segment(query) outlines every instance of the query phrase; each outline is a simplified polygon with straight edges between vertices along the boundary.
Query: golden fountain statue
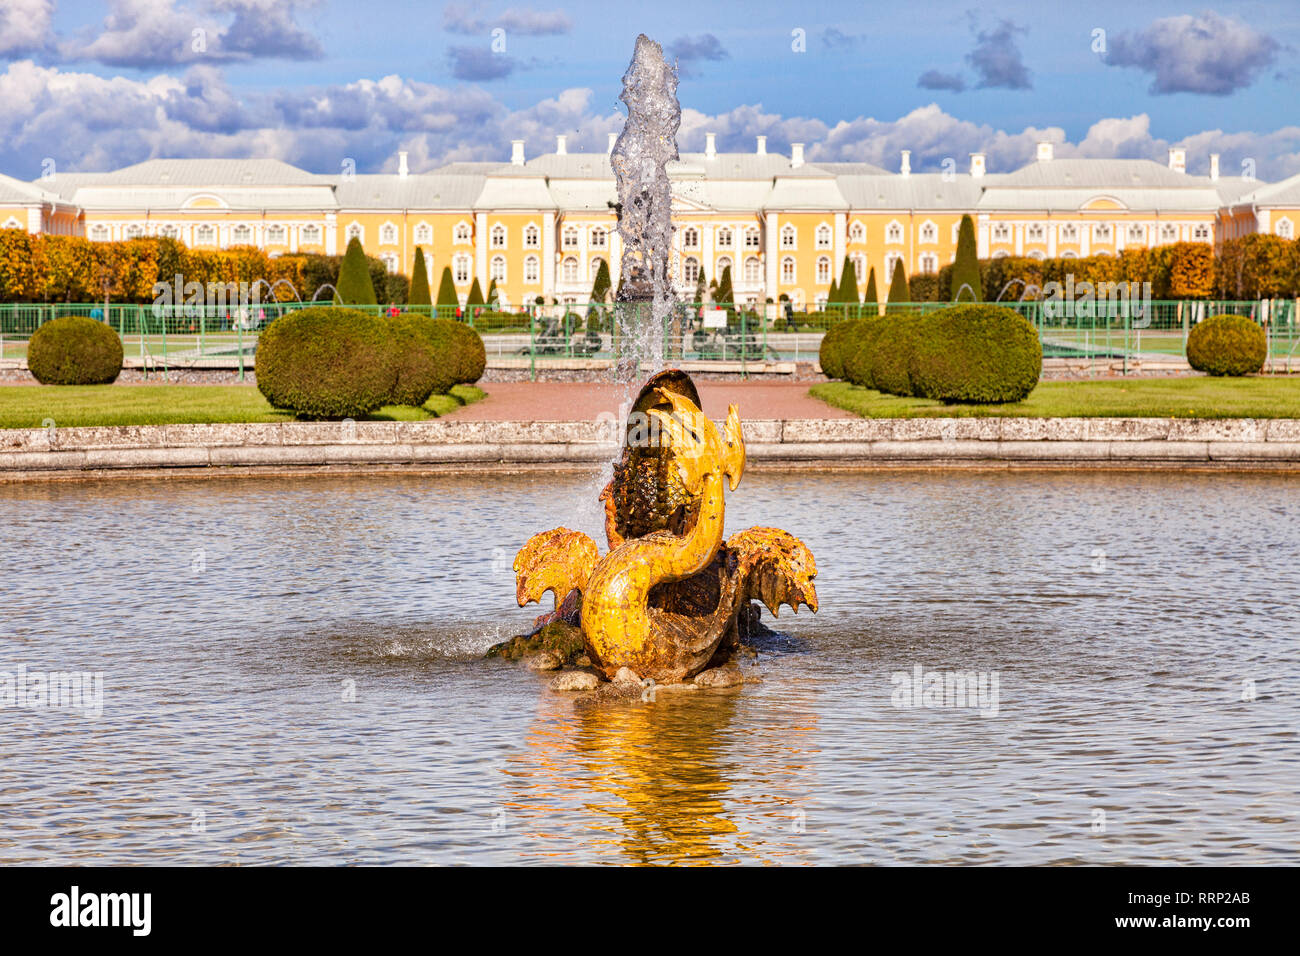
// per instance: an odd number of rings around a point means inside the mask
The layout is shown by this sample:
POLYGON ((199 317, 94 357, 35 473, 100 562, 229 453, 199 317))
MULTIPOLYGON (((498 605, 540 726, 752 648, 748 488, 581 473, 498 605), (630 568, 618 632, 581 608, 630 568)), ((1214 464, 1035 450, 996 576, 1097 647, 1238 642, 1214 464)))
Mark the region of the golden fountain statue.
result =
POLYGON ((780 604, 817 610, 814 556, 801 541, 782 529, 753 527, 724 539, 724 483, 734 492, 743 474, 746 458, 737 406, 732 404, 722 433, 701 411, 697 388, 684 372, 669 370, 656 375, 643 387, 628 419, 624 451, 603 493, 609 551, 602 559, 594 542, 583 533, 560 527, 531 537, 515 558, 518 603, 522 606, 552 591, 557 609, 536 619, 533 635, 556 623, 580 630, 581 646, 593 667, 612 680, 623 667, 660 684, 674 684, 727 661, 743 638, 761 628, 756 599, 777 615, 780 604))

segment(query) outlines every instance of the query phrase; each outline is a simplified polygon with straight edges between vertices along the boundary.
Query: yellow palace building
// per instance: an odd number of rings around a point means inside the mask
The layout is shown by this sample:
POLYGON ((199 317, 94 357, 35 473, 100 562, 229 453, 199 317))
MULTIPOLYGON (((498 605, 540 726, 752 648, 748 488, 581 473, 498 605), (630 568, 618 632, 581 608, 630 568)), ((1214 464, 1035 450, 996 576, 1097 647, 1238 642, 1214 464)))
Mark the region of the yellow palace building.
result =
MULTIPOLYGON (((681 298, 693 295, 701 270, 714 281, 730 266, 736 303, 757 305, 786 296, 800 308, 824 303, 847 255, 862 286, 873 267, 882 297, 896 261, 910 275, 935 272, 955 258, 959 220, 969 213, 976 223, 979 256, 1081 257, 1181 241, 1212 243, 1258 231, 1294 239, 1300 219, 1300 175, 1277 184, 1219 174, 1219 156, 1211 155, 1209 176, 1187 174, 1185 150, 1170 148, 1168 161, 1055 158, 1052 143, 1040 143, 1035 161, 1011 173, 987 173, 984 154, 971 154, 966 169, 914 174, 906 150, 896 172, 864 163, 807 161, 803 144, 792 144, 790 156, 768 151, 761 135, 752 153, 717 152, 714 134, 706 134, 706 148, 670 164, 676 226, 672 268, 681 298)), ((602 260, 618 284, 621 249, 615 226, 612 134, 606 153, 570 153, 560 135, 552 152, 529 159, 518 139, 507 162, 456 162, 419 175, 411 173, 401 152, 396 173, 318 175, 276 160, 152 160, 108 173, 62 173, 29 183, 0 175, 0 228, 85 236, 96 242, 162 234, 198 247, 258 246, 272 255, 299 252, 340 254, 352 236, 391 270, 411 274, 416 248, 423 249, 433 289, 447 266, 463 303, 476 277, 484 293, 494 279, 506 309, 536 301, 585 302, 602 260)))

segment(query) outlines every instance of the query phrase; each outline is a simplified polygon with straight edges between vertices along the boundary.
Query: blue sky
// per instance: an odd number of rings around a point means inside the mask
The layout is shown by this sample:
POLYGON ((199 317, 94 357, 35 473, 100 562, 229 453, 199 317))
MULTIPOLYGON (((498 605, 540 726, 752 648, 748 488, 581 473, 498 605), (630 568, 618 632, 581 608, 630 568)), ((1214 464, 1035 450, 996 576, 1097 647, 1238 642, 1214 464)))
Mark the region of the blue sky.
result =
POLYGON ((451 159, 506 158, 511 137, 524 136, 531 154, 547 148, 562 131, 577 148, 602 148, 606 132, 619 128, 616 97, 636 33, 645 31, 679 57, 683 108, 682 149, 699 149, 706 129, 717 130, 721 148, 753 149, 753 136, 763 132, 774 150, 803 139, 813 159, 861 159, 896 168, 898 149, 912 148, 914 167, 937 168, 944 158, 984 149, 995 172, 1029 160, 1035 138, 1056 139, 1059 154, 1161 157, 1168 144, 1186 144, 1194 172, 1212 151, 1222 152, 1229 172, 1247 158, 1266 179, 1300 173, 1300 3, 1220 3, 1210 7, 1103 1, 1065 8, 1041 2, 948 2, 688 3, 669 0, 627 6, 605 2, 411 4, 385 0, 298 0, 0 0, 0 171, 30 179, 51 156, 65 169, 107 168, 162 155, 273 155, 325 173, 346 156, 364 170, 390 169, 395 149, 408 148, 418 170, 451 159), (194 30, 205 31, 202 50, 193 51, 194 30))

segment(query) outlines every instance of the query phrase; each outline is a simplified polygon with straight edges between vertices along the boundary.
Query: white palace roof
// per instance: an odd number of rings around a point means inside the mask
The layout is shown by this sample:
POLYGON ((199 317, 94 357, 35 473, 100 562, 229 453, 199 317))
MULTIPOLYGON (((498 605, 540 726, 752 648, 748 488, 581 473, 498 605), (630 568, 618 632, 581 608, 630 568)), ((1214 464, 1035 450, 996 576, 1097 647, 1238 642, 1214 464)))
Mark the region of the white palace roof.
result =
MULTIPOLYGON (((1150 160, 1060 158, 1045 158, 1006 174, 888 172, 870 163, 803 162, 801 146, 792 157, 776 153, 689 152, 668 165, 679 209, 742 214, 855 211, 1075 211, 1102 197, 1133 211, 1213 211, 1239 203, 1300 204, 1300 176, 1272 186, 1239 177, 1195 176, 1150 160)), ((616 197, 609 154, 560 152, 506 162, 454 162, 421 174, 318 175, 274 159, 153 159, 108 173, 65 173, 29 184, 0 175, 0 203, 64 202, 95 210, 158 211, 198 208, 244 210, 433 210, 598 212, 610 209, 616 197)))

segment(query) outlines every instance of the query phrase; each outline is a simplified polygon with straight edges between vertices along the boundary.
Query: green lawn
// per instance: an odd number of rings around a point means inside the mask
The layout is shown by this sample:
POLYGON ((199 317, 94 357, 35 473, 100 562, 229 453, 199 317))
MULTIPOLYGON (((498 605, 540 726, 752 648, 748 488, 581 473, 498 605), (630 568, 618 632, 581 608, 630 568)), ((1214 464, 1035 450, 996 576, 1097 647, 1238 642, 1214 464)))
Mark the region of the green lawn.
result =
MULTIPOLYGON (((60 427, 238 422, 273 422, 293 420, 294 415, 274 410, 254 385, 141 385, 51 386, 12 385, 0 387, 0 428, 37 428, 50 418, 60 427)), ((434 395, 423 407, 385 406, 362 420, 419 420, 442 416, 484 398, 484 392, 475 386, 455 386, 449 395, 434 395)))
POLYGON ((1178 377, 1180 378, 1041 382, 1024 402, 1002 405, 945 405, 934 400, 895 397, 840 381, 815 385, 809 390, 812 396, 867 418, 934 417, 1146 417, 1211 418, 1300 418, 1300 377, 1258 377, 1240 378, 1178 377))

